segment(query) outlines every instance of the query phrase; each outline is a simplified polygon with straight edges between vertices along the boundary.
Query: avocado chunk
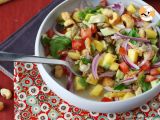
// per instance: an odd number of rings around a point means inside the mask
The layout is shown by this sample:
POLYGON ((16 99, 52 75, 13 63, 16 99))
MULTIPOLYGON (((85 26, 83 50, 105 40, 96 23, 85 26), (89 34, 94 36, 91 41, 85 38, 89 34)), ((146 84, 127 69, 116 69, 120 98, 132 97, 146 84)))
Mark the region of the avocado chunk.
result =
POLYGON ((118 70, 116 74, 116 78, 119 79, 123 79, 124 77, 124 73, 122 71, 118 70))
POLYGON ((101 33, 105 36, 107 36, 112 35, 116 33, 116 30, 115 30, 111 28, 103 28, 105 29, 100 29, 101 33))

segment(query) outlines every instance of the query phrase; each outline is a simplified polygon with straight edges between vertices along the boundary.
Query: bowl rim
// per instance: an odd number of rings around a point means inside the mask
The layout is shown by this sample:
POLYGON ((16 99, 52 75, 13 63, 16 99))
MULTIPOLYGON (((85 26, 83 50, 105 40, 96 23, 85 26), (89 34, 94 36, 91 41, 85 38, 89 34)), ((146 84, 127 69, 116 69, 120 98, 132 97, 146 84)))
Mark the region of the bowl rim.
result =
MULTIPOLYGON (((68 94, 73 96, 74 97, 78 100, 82 100, 87 103, 93 104, 94 106, 94 104, 101 105, 116 104, 114 103, 119 104, 120 104, 128 102, 134 100, 139 99, 146 96, 146 95, 150 93, 154 90, 160 88, 160 83, 156 86, 153 88, 152 88, 149 90, 137 96, 135 96, 126 100, 118 101, 109 102, 105 102, 97 101, 85 98, 77 95, 69 91, 64 88, 53 79, 54 78, 50 76, 42 64, 38 64, 38 66, 37 66, 39 70, 39 71, 44 72, 47 77, 48 75, 49 80, 50 78, 55 85, 55 82, 57 86, 62 90, 68 94)), ((38 56, 39 56, 40 52, 39 51, 39 44, 41 36, 41 34, 43 27, 50 16, 52 16, 58 7, 59 7, 69 1, 70 0, 66 0, 64 1, 58 5, 52 10, 51 10, 49 14, 47 14, 47 15, 40 26, 40 27, 37 34, 36 38, 35 49, 35 55, 38 56)), ((141 0, 139 0, 136 2, 140 2, 140 3, 145 5, 149 5, 149 4, 141 0)), ((160 17, 159 13, 155 10, 156 11, 156 15, 160 20, 160 17)), ((57 94, 59 96, 62 98, 63 98, 62 96, 57 94)), ((43 80, 46 84, 47 84, 45 80, 43 80)))

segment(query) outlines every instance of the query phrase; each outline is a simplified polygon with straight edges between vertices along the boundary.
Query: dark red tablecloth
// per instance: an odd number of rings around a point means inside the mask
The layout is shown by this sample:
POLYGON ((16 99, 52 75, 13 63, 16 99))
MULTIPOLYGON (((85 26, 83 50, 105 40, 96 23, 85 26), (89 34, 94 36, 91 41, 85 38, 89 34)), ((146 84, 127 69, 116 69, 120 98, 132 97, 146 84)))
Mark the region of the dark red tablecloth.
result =
MULTIPOLYGON (((0 6, 0 43, 2 42, 13 33, 23 25, 37 13, 43 8, 48 5, 51 1, 52 0, 11 0, 11 2, 1 5, 0 6)), ((0 95, 0 101, 4 101, 5 105, 6 106, 4 111, 2 112, 0 112, 0 120, 12 120, 14 115, 13 108, 13 99, 11 100, 4 100, 0 95)), ((0 88, 4 87, 7 88, 11 89, 13 92, 13 83, 11 79, 7 77, 1 72, 0 73, 0 88)), ((160 1, 158 0, 144 0, 154 7, 160 12, 160 1)))
MULTIPOLYGON (((51 0, 11 0, 11 2, 1 5, 0 6, 0 43, 2 42, 13 33, 23 25, 30 19, 51 2, 51 0)), ((0 96, 0 101, 3 101, 5 105, 5 107, 4 111, 0 112, 0 120, 13 120, 14 118, 14 107, 13 96, 11 100, 6 100, 0 96)), ((0 89, 3 88, 7 88, 13 91, 13 81, 8 77, 1 72, 0 73, 0 89)))

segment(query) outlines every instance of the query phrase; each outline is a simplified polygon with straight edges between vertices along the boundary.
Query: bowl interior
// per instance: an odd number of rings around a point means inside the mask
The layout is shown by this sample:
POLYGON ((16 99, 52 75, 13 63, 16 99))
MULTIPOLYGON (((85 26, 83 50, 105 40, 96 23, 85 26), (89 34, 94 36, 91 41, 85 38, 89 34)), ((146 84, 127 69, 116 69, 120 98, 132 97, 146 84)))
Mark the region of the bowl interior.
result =
MULTIPOLYGON (((36 46, 37 48, 35 52, 36 55, 41 56, 45 56, 44 53, 44 48, 42 46, 41 41, 40 43, 41 35, 44 33, 54 25, 58 16, 59 16, 61 12, 68 11, 72 11, 76 8, 80 6, 81 0, 76 0, 78 1, 73 0, 69 0, 64 2, 58 6, 53 10, 49 13, 43 22, 39 30, 36 41, 37 42, 36 46)), ((46 73, 50 76, 52 76, 53 80, 54 81, 55 81, 60 84, 64 89, 66 84, 65 80, 56 80, 52 74, 52 67, 48 65, 42 65, 44 70, 48 72, 46 73)), ((131 1, 121 0, 108 0, 109 4, 112 4, 118 2, 122 2, 125 6, 129 5, 131 1)), ((139 7, 147 4, 140 0, 132 0, 132 3, 136 4, 134 5, 138 7, 139 7)), ((93 5, 97 5, 99 1, 100 0, 89 0, 93 5)), ((159 19, 160 19, 159 15, 156 11, 156 16, 153 20, 153 22, 158 20, 159 19)))

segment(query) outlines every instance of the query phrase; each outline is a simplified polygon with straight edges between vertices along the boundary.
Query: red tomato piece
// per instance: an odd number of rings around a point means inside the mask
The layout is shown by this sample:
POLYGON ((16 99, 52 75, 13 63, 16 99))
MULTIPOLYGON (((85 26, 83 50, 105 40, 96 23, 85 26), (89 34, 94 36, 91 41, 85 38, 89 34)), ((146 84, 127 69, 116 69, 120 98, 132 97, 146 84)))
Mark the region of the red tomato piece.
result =
POLYGON ((124 62, 123 62, 119 64, 120 69, 124 74, 125 72, 125 74, 129 72, 129 68, 127 64, 124 62))
POLYGON ((72 49, 81 51, 81 50, 85 49, 85 43, 84 42, 86 41, 82 40, 72 40, 72 49))
POLYGON ((97 31, 97 30, 96 26, 92 24, 91 27, 91 31, 92 33, 96 33, 97 31))
POLYGON ((141 67, 142 68, 140 69, 145 71, 150 69, 150 62, 148 61, 141 67))
POLYGON ((147 75, 145 80, 146 82, 150 82, 156 80, 157 78, 151 75, 147 75))
POLYGON ((159 75, 160 73, 157 69, 156 67, 155 69, 151 69, 150 72, 150 74, 154 76, 155 75, 159 75))
POLYGON ((105 97, 101 99, 101 102, 111 102, 113 100, 107 97, 105 97))
POLYGON ((89 38, 93 35, 92 34, 91 28, 87 28, 85 29, 81 29, 81 37, 85 40, 87 38, 89 38))
POLYGON ((63 51, 58 51, 59 56, 60 54, 60 59, 63 60, 65 60, 67 56, 67 51, 65 51, 61 50, 63 51))
POLYGON ((126 55, 127 53, 127 52, 124 47, 120 47, 119 52, 120 55, 126 55))
POLYGON ((49 29, 46 33, 49 38, 52 38, 55 33, 54 32, 52 29, 49 29))

